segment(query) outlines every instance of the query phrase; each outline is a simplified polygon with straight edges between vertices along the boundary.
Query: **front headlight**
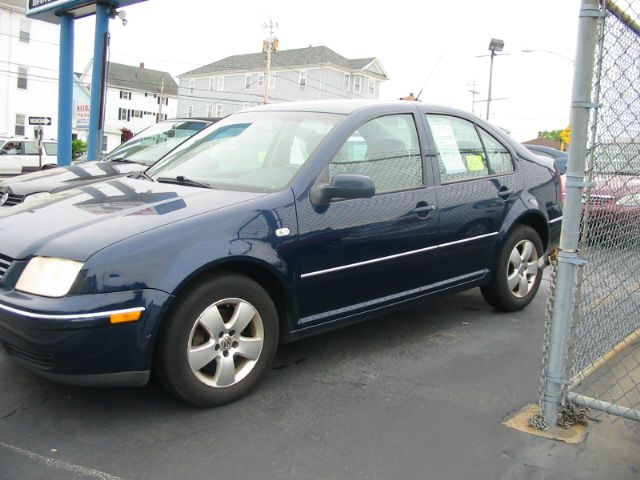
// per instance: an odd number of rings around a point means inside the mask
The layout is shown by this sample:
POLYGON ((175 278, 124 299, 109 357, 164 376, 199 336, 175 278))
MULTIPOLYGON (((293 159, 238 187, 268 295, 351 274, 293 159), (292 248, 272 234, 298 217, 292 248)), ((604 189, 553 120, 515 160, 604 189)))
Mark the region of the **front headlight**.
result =
POLYGON ((640 194, 633 194, 629 195, 626 195, 621 197, 616 201, 616 205, 621 206, 626 206, 630 207, 635 206, 637 207, 640 206, 640 194))
POLYGON ((38 192, 40 193, 36 193, 26 196, 26 197, 23 202, 23 204, 30 204, 38 202, 40 200, 50 197, 52 194, 49 192, 38 192))
POLYGON ((15 288, 19 291, 47 297, 53 297, 57 298, 65 296, 71 288, 84 264, 73 260, 43 257, 35 257, 30 260, 25 269, 22 273, 15 288))

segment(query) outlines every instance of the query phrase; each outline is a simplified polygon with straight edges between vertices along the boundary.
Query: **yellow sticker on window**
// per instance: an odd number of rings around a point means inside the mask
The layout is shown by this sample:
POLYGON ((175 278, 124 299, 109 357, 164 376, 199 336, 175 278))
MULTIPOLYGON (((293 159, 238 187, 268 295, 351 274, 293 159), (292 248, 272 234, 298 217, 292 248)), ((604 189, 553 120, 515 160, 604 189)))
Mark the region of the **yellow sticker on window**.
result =
POLYGON ((466 158, 467 166, 469 171, 484 171, 484 166, 483 157, 480 155, 466 155, 465 158, 466 158))

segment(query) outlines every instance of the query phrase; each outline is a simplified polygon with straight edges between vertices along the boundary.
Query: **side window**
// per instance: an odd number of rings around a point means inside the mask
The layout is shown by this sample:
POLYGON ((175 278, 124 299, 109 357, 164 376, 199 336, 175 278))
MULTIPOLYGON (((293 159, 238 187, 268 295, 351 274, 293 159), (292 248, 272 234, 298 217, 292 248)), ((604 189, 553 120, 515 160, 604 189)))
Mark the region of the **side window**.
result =
POLYGON ((471 179, 489 175, 489 170, 483 147, 475 127, 471 122, 455 117, 440 115, 427 115, 427 121, 437 149, 441 183, 471 179))
POLYGON ((509 173, 514 171, 514 166, 512 157, 508 150, 494 138, 483 130, 479 129, 482 141, 484 145, 488 159, 489 169, 492 174, 500 174, 509 173))
POLYGON ((400 114, 381 117, 365 123, 352 134, 329 165, 329 175, 331 179, 338 174, 357 174, 371 177, 375 184, 376 194, 419 187, 423 185, 423 176, 420 149, 417 132, 412 114, 400 114))
POLYGON ((25 142, 24 145, 24 154, 29 155, 36 155, 38 154, 38 150, 35 145, 34 142, 25 142))
POLYGON ((47 156, 57 156, 58 150, 57 146, 58 147, 57 143, 44 143, 44 149, 45 151, 47 156))

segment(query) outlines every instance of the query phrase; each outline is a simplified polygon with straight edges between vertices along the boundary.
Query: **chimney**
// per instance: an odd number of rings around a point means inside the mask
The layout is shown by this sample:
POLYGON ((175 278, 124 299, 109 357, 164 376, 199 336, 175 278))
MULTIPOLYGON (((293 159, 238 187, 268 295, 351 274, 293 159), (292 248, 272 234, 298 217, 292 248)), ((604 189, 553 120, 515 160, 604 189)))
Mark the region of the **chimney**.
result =
POLYGON ((140 62, 140 68, 143 69, 145 68, 145 66, 144 62, 140 62))

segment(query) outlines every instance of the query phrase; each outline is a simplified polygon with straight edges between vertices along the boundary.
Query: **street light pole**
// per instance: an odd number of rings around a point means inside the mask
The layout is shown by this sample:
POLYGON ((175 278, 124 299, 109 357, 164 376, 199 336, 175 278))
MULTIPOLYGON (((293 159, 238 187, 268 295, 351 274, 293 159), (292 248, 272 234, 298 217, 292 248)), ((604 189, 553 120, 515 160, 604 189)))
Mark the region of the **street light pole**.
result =
POLYGON ((502 51, 504 47, 504 41, 492 38, 490 42, 489 49, 491 51, 490 60, 490 67, 489 78, 488 93, 486 113, 486 120, 489 121, 490 115, 490 107, 492 99, 492 83, 493 73, 494 57, 496 56, 496 52, 502 51))

